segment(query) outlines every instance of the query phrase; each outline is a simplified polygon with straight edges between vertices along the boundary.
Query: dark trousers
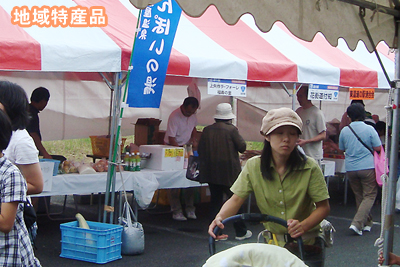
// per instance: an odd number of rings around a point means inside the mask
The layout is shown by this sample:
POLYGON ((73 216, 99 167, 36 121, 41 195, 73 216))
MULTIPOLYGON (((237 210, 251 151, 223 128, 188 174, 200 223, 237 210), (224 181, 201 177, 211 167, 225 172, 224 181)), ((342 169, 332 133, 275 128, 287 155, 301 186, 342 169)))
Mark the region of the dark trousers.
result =
MULTIPOLYGON (((210 216, 211 220, 213 220, 220 210, 223 204, 224 200, 224 194, 229 198, 234 194, 230 191, 230 187, 228 186, 221 185, 217 184, 212 184, 208 183, 211 195, 211 199, 210 204, 211 205, 210 212, 210 216)), ((242 220, 238 221, 233 223, 233 224, 236 234, 237 237, 241 237, 245 235, 247 231, 247 227, 244 222, 242 220)), ((245 212, 242 206, 239 210, 238 214, 245 212)))

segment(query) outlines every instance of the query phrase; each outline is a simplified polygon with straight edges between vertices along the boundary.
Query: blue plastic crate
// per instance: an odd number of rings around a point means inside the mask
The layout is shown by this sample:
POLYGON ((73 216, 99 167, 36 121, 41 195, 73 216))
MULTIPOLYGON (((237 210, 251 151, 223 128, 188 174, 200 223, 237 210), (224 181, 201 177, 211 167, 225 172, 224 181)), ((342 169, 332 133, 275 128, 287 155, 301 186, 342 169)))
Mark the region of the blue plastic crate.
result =
POLYGON ((72 221, 72 222, 60 224, 61 234, 61 252, 60 257, 73 259, 102 264, 122 258, 121 255, 121 236, 123 227, 119 225, 87 221, 90 229, 79 228, 78 221, 72 221))
POLYGON ((50 159, 42 158, 38 160, 41 162, 54 162, 53 176, 56 176, 58 173, 59 166, 60 164, 60 160, 50 159))

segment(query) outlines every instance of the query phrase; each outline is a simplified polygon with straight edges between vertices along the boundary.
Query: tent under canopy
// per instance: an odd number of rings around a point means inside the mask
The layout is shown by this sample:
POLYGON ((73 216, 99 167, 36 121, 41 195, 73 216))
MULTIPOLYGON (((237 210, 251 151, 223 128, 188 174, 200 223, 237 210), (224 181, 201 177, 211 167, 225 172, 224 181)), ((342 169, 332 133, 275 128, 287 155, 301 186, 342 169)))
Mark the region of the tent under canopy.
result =
MULTIPOLYGON (((279 21, 283 22, 290 31, 296 36, 304 40, 312 41, 317 32, 322 32, 325 36, 330 44, 337 46, 339 37, 344 38, 352 50, 355 49, 359 40, 363 40, 371 52, 374 47, 369 41, 359 17, 359 7, 351 3, 355 3, 363 7, 368 7, 365 11, 365 21, 371 33, 373 40, 376 46, 380 41, 385 41, 390 47, 394 43, 395 29, 395 21, 393 15, 400 17, 400 12, 393 7, 397 1, 381 0, 368 1, 362 0, 331 0, 327 1, 317 0, 303 0, 305 1, 291 0, 280 1, 276 0, 254 0, 250 1, 244 0, 176 0, 187 15, 194 17, 200 17, 212 5, 216 6, 221 16, 226 23, 231 25, 236 24, 242 15, 248 13, 254 17, 258 27, 261 31, 266 32, 270 30, 275 22, 279 21)), ((136 8, 144 8, 149 4, 154 4, 162 0, 129 0, 136 8)))
MULTIPOLYGON (((212 6, 199 18, 182 16, 176 35, 167 73, 173 76, 204 78, 234 79, 251 81, 317 83, 344 86, 390 88, 374 55, 367 52, 363 43, 356 43, 353 48, 356 52, 351 52, 343 40, 336 40, 338 47, 331 47, 322 34, 317 34, 312 42, 306 42, 294 37, 282 23, 276 22, 268 33, 261 32, 256 26, 252 16, 246 14, 233 26, 228 26, 220 17, 216 8, 212 6)), ((73 1, 65 0, 50 1, 46 0, 18 0, 12 1, 0 0, 0 8, 2 31, 0 35, 0 70, 27 70, 51 72, 112 72, 127 71, 133 42, 138 12, 128 0, 77 0, 73 1), (11 12, 14 6, 25 6, 29 7, 46 5, 71 7, 77 5, 88 7, 93 5, 105 7, 108 18, 108 26, 100 28, 42 27, 35 26, 24 28, 11 24, 11 12)), ((378 49, 392 79, 394 68, 393 61, 394 55, 389 53, 388 48, 384 43, 379 43, 378 49)))
MULTIPOLYGON (((50 89, 51 97, 48 107, 41 113, 41 124, 44 140, 80 138, 92 135, 106 134, 108 132, 110 96, 109 89, 99 73, 117 73, 128 69, 137 19, 138 11, 128 0, 34 0, 0 0, 0 20, 2 27, 0 34, 0 79, 7 79, 21 84, 27 91, 28 96, 35 87, 44 86, 50 89), (108 25, 102 28, 42 27, 35 26, 24 28, 11 24, 12 10, 14 6, 26 6, 30 8, 34 6, 104 6, 108 17, 108 25)), ((193 78, 198 79, 202 92, 204 108, 198 114, 200 122, 205 125, 212 122, 211 118, 216 104, 227 100, 220 96, 206 96, 206 78, 214 78, 248 80, 249 97, 262 94, 262 90, 282 90, 281 82, 291 89, 294 83, 316 83, 338 85, 344 87, 361 87, 390 88, 374 54, 370 54, 363 43, 359 42, 354 52, 349 49, 344 40, 340 39, 337 47, 331 47, 322 34, 317 34, 311 43, 296 38, 281 22, 276 22, 268 33, 263 33, 257 28, 251 15, 245 15, 233 26, 226 25, 215 7, 211 6, 200 18, 194 18, 183 15, 179 24, 168 68, 166 83, 160 109, 125 109, 122 125, 123 135, 133 134, 133 123, 139 117, 155 117, 163 120, 161 127, 165 129, 168 114, 181 103, 186 93, 186 88, 193 78), (257 93, 249 92, 257 87, 257 93)), ((390 77, 394 78, 394 55, 384 43, 380 43, 377 48, 390 77)), ((291 105, 291 99, 282 91, 285 98, 274 102, 283 105, 291 105)), ((334 117, 339 118, 344 110, 328 109, 328 113, 334 117)), ((271 108, 249 99, 248 101, 267 110, 271 108)), ((382 109, 386 102, 381 102, 382 109)))

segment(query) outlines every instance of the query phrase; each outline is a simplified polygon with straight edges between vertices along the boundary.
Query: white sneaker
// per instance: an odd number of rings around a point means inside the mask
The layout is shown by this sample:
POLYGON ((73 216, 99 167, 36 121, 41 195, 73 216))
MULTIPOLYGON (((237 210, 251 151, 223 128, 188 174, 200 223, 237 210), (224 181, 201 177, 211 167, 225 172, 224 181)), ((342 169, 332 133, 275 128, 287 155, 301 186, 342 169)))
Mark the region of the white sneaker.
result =
POLYGON ((196 217, 195 212, 192 211, 187 213, 187 218, 189 219, 193 219, 193 220, 197 219, 197 215, 196 217))
POLYGON ((182 214, 184 213, 176 213, 178 214, 173 214, 173 219, 179 221, 185 221, 188 219, 182 214))
POLYGON ((364 226, 362 230, 366 232, 370 232, 372 227, 373 226, 369 226, 368 225, 364 226))
POLYGON ((235 239, 237 240, 241 240, 239 241, 250 238, 251 236, 252 238, 252 232, 249 230, 248 229, 245 235, 241 237, 237 237, 236 235, 235 239))
POLYGON ((362 231, 358 229, 355 225, 352 225, 348 228, 351 230, 356 234, 360 236, 362 236, 362 231))

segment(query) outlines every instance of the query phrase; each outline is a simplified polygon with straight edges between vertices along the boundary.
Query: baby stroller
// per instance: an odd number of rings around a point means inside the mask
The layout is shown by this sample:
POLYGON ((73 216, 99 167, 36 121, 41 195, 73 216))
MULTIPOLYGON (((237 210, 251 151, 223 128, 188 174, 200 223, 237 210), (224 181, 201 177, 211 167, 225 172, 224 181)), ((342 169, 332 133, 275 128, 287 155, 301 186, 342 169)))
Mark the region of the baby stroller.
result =
MULTIPOLYGON (((204 267, 229 266, 265 266, 274 263, 270 266, 299 266, 320 267, 324 267, 325 251, 324 241, 320 238, 316 238, 316 245, 304 245, 301 237, 294 240, 288 234, 285 248, 274 245, 258 243, 252 244, 243 244, 216 254, 215 245, 215 239, 209 236, 209 249, 211 257, 207 261, 204 267), (226 265, 217 265, 222 263, 226 265), (286 258, 285 262, 281 261, 286 258)), ((233 216, 221 221, 224 225, 241 219, 252 224, 258 224, 266 222, 273 222, 281 225, 287 227, 287 222, 280 218, 264 214, 252 213, 246 213, 233 216)), ((217 227, 213 230, 217 236, 221 230, 217 227)))

